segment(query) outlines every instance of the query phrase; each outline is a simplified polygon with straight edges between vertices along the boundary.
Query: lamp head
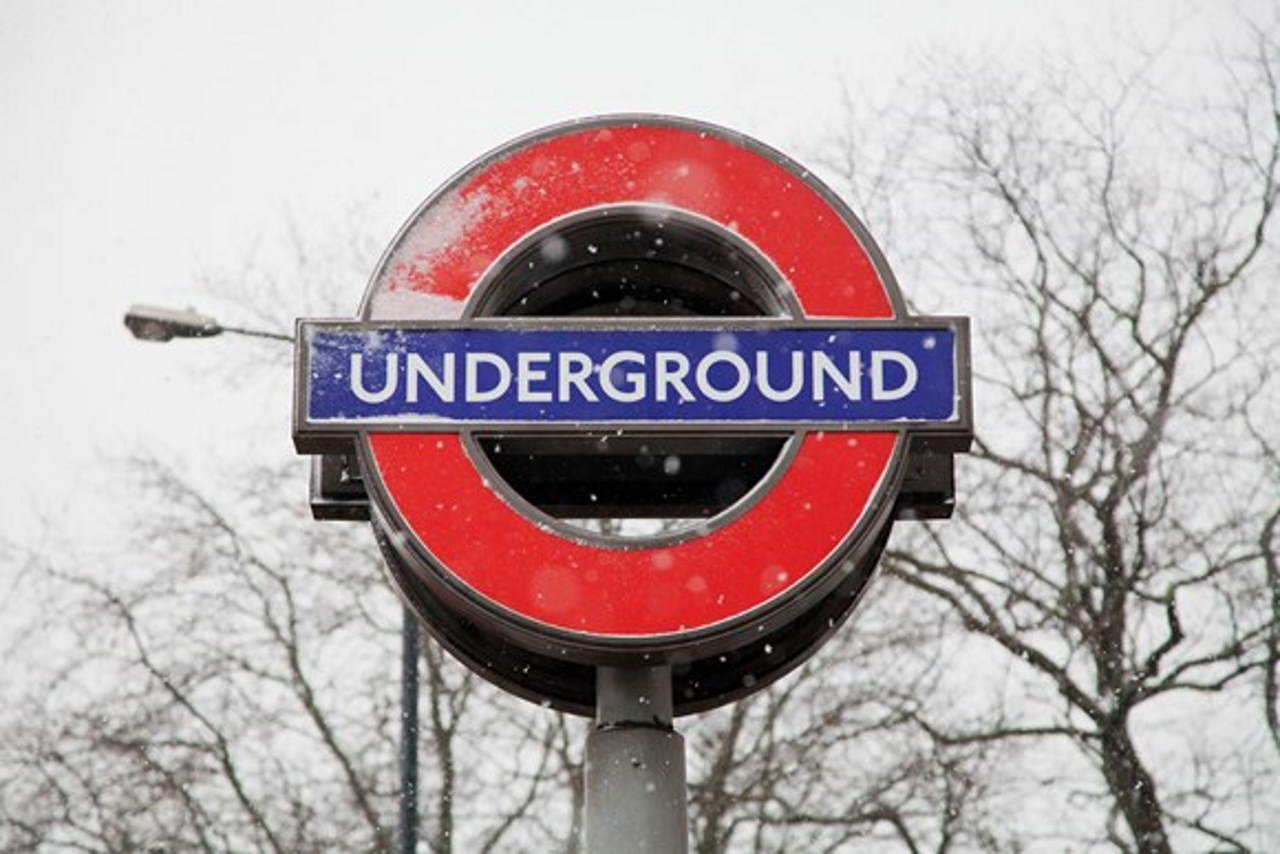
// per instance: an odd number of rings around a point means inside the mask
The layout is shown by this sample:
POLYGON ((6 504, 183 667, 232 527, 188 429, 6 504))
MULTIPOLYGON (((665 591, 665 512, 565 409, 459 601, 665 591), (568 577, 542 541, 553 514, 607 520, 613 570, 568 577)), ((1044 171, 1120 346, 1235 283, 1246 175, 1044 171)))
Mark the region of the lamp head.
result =
POLYGON ((124 322, 135 338, 163 343, 177 337, 208 337, 220 334, 223 330, 216 320, 189 310, 177 310, 135 303, 124 316, 124 322))

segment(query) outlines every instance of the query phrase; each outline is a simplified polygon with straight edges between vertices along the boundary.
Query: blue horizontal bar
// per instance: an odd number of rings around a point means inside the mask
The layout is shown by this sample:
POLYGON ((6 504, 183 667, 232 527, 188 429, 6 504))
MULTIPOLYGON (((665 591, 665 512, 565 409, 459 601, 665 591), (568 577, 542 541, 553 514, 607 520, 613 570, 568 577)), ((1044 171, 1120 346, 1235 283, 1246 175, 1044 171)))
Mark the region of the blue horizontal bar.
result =
POLYGON ((958 419, 956 333, 950 328, 866 328, 610 329, 385 328, 365 330, 316 326, 307 330, 306 420, 313 425, 544 423, 731 422, 769 425, 950 422, 958 419))

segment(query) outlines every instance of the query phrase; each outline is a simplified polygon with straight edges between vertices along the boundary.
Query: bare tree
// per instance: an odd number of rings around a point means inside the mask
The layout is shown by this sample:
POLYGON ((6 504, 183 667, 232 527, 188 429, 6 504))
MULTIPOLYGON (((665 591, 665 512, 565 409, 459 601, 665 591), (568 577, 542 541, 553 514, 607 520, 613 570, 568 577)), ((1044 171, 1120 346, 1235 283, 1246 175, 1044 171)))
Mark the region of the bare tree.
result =
MULTIPOLYGON (((127 463, 147 513, 127 551, 111 560, 34 557, 25 578, 42 587, 50 613, 26 654, 33 679, 6 687, 0 758, 0 823, 6 851, 59 847, 99 850, 391 850, 396 804, 398 608, 371 537, 349 528, 318 526, 304 517, 304 504, 279 500, 283 490, 297 481, 297 467, 236 473, 241 481, 230 497, 213 498, 173 468, 148 458, 127 463)), ((546 712, 504 697, 428 644, 424 653, 426 728, 423 746, 424 835, 433 851, 500 849, 513 826, 534 806, 554 775, 556 720, 546 712)))
POLYGON ((1249 415, 1276 398, 1274 323, 1266 321, 1277 258, 1270 239, 1280 176, 1280 58, 1274 33, 1255 29, 1246 48, 1222 60, 1222 80, 1196 82, 1210 95, 1184 98, 1166 88, 1169 56, 1149 54, 1130 72, 1065 64, 1027 76, 962 62, 936 70, 914 111, 897 107, 891 115, 915 151, 863 158, 851 138, 827 162, 874 204, 896 208, 892 222, 919 224, 900 241, 916 252, 913 273, 947 284, 952 311, 957 291, 970 295, 979 335, 975 358, 980 416, 974 459, 962 468, 958 519, 893 542, 885 564, 897 581, 942 600, 967 628, 1016 663, 1025 695, 1017 707, 991 706, 984 719, 921 713, 919 723, 943 744, 962 745, 1017 738, 1062 754, 1043 739, 1054 739, 1093 768, 1103 786, 1077 792, 1105 805, 1095 837, 1120 850, 1171 851, 1175 838, 1245 849, 1274 833, 1276 753, 1240 763, 1260 746, 1242 712, 1246 695, 1262 686, 1268 723, 1275 729, 1277 607, 1275 555, 1280 486, 1269 429, 1249 415), (1167 719, 1183 713, 1220 730, 1226 744, 1198 745, 1195 731, 1175 750, 1167 719))

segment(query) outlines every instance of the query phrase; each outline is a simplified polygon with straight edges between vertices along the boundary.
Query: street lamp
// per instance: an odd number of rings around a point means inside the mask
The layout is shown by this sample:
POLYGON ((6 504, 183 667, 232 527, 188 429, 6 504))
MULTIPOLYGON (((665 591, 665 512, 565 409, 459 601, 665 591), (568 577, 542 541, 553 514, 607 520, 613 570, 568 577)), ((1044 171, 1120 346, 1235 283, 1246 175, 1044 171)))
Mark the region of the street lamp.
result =
MULTIPOLYGON (((418 658, 419 636, 416 616, 408 606, 402 608, 401 714, 399 836, 400 851, 404 854, 415 852, 417 839, 417 777, 418 693, 418 658)), ((124 315, 124 323, 136 339, 162 343, 177 338, 205 338, 227 333, 244 336, 291 342, 294 337, 282 333, 223 325, 213 318, 198 313, 191 309, 179 310, 134 303, 124 315)))
POLYGON ((125 314, 124 322, 136 339, 160 342, 166 342, 177 337, 212 337, 225 332, 244 336, 286 341, 292 341, 292 336, 275 332, 222 325, 214 319, 191 310, 179 310, 142 304, 133 304, 125 314))

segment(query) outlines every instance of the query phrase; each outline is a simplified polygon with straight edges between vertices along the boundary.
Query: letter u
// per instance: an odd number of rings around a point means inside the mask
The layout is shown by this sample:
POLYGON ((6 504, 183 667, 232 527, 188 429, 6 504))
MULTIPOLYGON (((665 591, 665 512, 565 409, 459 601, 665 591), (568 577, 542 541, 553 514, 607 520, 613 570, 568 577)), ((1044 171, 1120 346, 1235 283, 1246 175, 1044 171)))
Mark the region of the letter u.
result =
POLYGON ((383 388, 375 392, 371 392, 365 388, 363 378, 363 362, 362 353, 351 353, 350 362, 350 379, 352 392, 362 402, 374 404, 386 401, 395 393, 398 383, 398 353, 390 352, 385 355, 386 367, 383 388))

